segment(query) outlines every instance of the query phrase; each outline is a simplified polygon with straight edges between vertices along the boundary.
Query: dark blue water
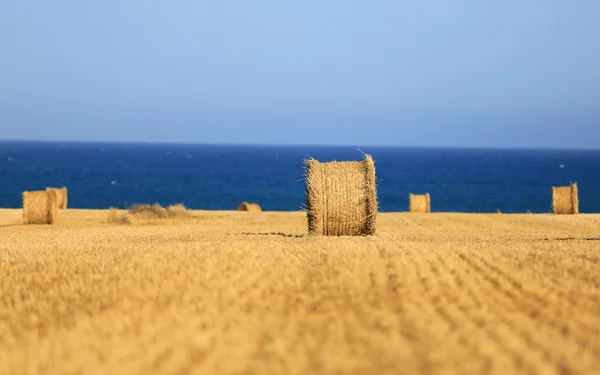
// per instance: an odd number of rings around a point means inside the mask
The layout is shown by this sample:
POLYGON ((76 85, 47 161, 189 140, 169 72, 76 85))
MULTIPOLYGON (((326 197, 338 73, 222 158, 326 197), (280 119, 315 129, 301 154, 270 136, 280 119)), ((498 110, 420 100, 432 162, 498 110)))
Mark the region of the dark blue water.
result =
MULTIPOLYGON (((244 200, 259 203, 265 210, 299 210, 305 202, 304 159, 313 157, 321 161, 340 160, 361 160, 361 153, 354 147, 248 146, 146 144, 59 143, 0 142, 0 207, 21 208, 21 191, 43 189, 47 186, 69 187, 69 208, 107 208, 111 206, 126 208, 135 203, 183 204, 194 209, 234 209, 244 200)), ((580 212, 600 212, 600 151, 431 149, 365 147, 361 150, 375 158, 378 182, 378 196, 381 211, 407 211, 409 193, 431 193, 432 211, 523 213, 529 211, 539 213, 551 212, 551 186, 568 184, 573 181, 579 182, 580 212)))

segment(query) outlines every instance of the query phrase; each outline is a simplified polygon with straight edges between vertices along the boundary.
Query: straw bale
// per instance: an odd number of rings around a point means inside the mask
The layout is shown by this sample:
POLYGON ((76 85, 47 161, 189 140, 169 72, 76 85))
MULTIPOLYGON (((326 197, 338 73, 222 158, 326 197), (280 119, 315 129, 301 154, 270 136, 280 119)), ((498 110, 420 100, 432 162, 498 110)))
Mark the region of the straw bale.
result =
POLYGON ((24 224, 53 224, 57 222, 58 212, 58 200, 56 191, 52 190, 47 190, 43 191, 26 191, 22 193, 23 205, 23 220, 24 224))
POLYGON ((365 160, 356 162, 352 161, 322 163, 314 159, 306 160, 307 197, 306 204, 307 208, 308 230, 310 234, 333 236, 349 235, 353 236, 362 235, 371 235, 375 233, 377 209, 377 203, 374 161, 370 155, 365 155, 365 160))
POLYGON ((50 190, 54 190, 57 194, 57 205, 59 209, 65 209, 67 208, 68 198, 68 192, 66 187, 58 188, 47 187, 47 190, 52 189, 50 190))
POLYGON ((256 212, 260 212, 262 211, 261 206, 255 203, 249 203, 244 201, 238 206, 237 210, 240 211, 256 212))
POLYGON ((553 207, 553 214, 579 214, 579 210, 578 189, 577 183, 574 183, 570 186, 552 187, 553 191, 552 203, 553 207))
POLYGON ((421 213, 431 213, 430 197, 430 193, 425 194, 421 195, 410 194, 409 199, 410 212, 421 213))

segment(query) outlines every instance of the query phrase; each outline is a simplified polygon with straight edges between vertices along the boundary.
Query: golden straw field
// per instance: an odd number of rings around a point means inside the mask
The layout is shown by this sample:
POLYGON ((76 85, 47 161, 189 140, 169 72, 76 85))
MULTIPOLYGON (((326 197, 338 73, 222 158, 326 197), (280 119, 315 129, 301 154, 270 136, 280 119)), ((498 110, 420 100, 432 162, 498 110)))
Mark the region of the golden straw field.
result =
POLYGON ((21 225, 22 210, 0 209, 0 374, 450 374, 600 374, 600 215, 569 215, 436 214, 379 213, 375 237, 308 237, 305 213, 194 211, 191 217, 145 225, 108 223, 106 210, 63 210, 56 225, 21 225))

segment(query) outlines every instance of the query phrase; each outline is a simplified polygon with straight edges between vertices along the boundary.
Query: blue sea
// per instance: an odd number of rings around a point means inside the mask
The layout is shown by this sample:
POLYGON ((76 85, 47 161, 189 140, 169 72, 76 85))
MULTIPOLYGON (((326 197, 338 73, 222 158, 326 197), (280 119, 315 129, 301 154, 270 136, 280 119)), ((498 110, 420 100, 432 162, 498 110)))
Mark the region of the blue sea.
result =
POLYGON ((22 191, 43 189, 47 186, 68 187, 70 208, 127 208, 136 203, 184 204, 193 209, 218 210, 233 210, 243 201, 257 202, 266 210, 289 211, 303 209, 305 201, 304 160, 313 157, 321 161, 362 159, 361 151, 372 155, 375 160, 380 211, 407 211, 409 193, 431 193, 432 212, 464 212, 551 213, 551 186, 565 185, 577 181, 579 185, 581 213, 600 212, 600 150, 517 150, 360 147, 298 146, 260 146, 43 142, 0 142, 0 208, 20 208, 22 191))

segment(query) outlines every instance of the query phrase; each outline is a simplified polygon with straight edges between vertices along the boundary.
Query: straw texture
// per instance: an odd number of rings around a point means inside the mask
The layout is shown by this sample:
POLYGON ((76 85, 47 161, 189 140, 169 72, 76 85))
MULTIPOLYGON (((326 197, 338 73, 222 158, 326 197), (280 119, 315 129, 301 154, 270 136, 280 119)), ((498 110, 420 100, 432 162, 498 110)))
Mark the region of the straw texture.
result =
POLYGON ((374 161, 370 155, 365 155, 365 160, 358 162, 334 162, 321 163, 314 159, 306 160, 307 199, 306 204, 307 208, 308 230, 310 234, 333 236, 343 236, 371 235, 375 233, 377 208, 377 203, 374 161))
POLYGON ((240 211, 256 212, 260 212, 262 211, 261 206, 255 203, 249 203, 244 201, 238 206, 237 210, 240 211))
POLYGON ((183 204, 179 204, 171 205, 167 208, 162 207, 158 202, 152 205, 146 204, 134 204, 128 212, 122 213, 117 209, 112 206, 108 211, 107 222, 119 224, 132 224, 136 225, 155 224, 177 224, 181 222, 185 219, 192 218, 191 214, 183 204))
POLYGON ((26 191, 22 193, 23 205, 23 220, 24 224, 52 224, 56 223, 58 215, 58 200, 56 191, 52 190, 48 190, 44 191, 26 191))
POLYGON ((58 209, 65 209, 67 208, 68 198, 68 192, 66 187, 58 188, 47 187, 47 190, 53 190, 56 192, 57 196, 57 203, 58 209))
POLYGON ((577 183, 575 183, 570 186, 553 187, 553 198, 552 196, 553 212, 555 214, 579 214, 579 210, 578 189, 577 183))
POLYGON ((409 199, 410 212, 419 213, 431 213, 430 194, 428 193, 421 195, 410 194, 409 199))

